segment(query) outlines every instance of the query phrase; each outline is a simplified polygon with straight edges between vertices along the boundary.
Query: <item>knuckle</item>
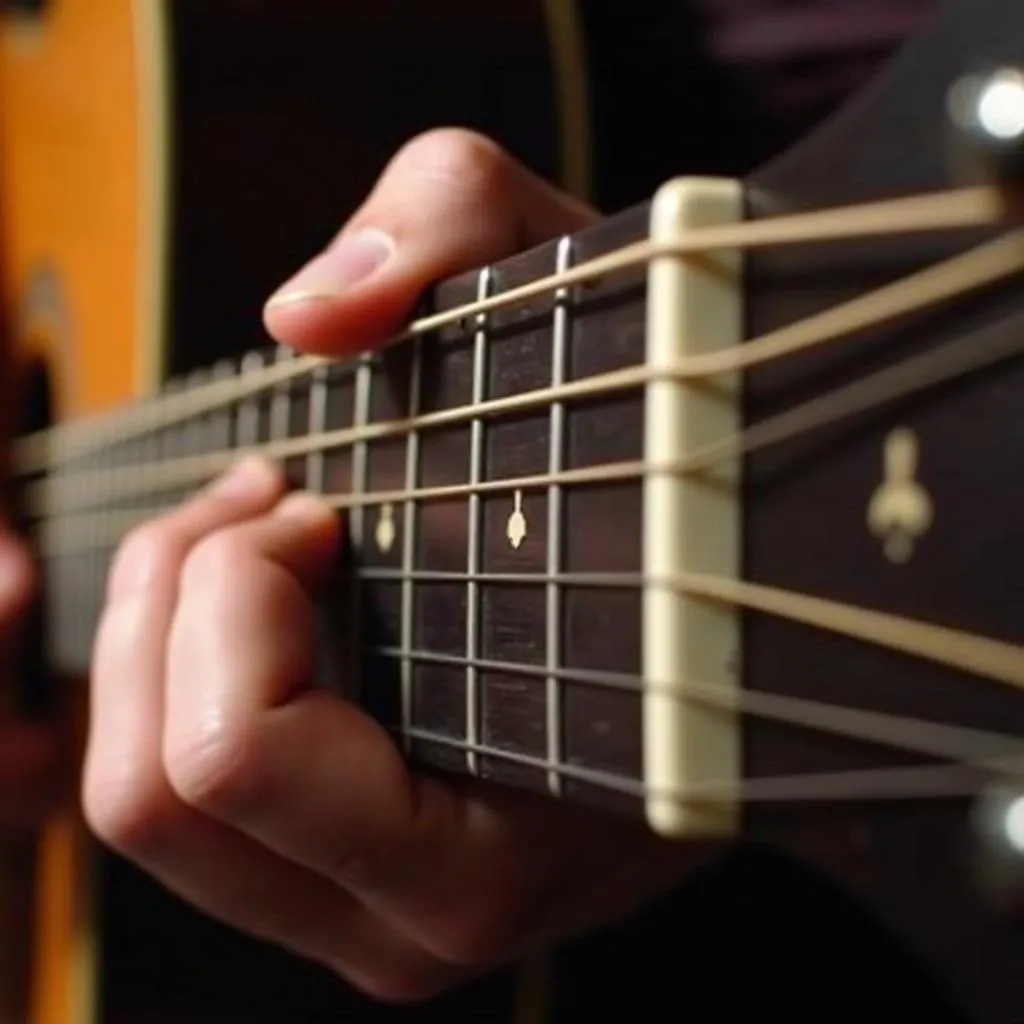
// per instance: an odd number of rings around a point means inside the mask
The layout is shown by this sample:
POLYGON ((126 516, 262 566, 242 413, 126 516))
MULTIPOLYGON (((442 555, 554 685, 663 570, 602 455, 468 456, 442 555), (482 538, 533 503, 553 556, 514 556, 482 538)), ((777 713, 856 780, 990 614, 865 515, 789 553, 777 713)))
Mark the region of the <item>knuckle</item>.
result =
POLYGON ((258 759, 249 731, 221 719, 190 738, 188 745, 168 752, 166 768, 171 786, 182 801, 200 812, 216 816, 243 814, 260 798, 262 782, 258 759))

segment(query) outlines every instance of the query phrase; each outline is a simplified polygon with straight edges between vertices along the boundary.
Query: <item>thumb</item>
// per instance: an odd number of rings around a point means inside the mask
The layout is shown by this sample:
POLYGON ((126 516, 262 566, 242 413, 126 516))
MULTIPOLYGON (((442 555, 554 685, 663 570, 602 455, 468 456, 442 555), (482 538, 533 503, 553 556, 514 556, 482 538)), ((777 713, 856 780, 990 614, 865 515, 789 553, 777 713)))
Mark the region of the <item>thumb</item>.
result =
POLYGON ((313 354, 341 355, 371 347, 400 332, 424 292, 444 278, 496 261, 562 233, 577 230, 597 217, 594 211, 534 175, 487 138, 459 129, 430 131, 407 144, 391 161, 366 201, 326 249, 305 266, 270 299, 264 310, 265 327, 279 342, 313 354))

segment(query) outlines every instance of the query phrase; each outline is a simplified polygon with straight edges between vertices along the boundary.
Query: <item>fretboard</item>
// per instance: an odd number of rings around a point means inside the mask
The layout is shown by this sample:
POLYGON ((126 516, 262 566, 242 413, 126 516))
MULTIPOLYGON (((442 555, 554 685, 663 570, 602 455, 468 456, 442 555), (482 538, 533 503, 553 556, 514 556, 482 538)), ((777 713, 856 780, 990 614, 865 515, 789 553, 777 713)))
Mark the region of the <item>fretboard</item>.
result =
MULTIPOLYGON (((352 555, 325 607, 328 637, 359 657, 341 668, 364 706, 392 728, 412 757, 446 770, 464 772, 566 796, 640 807, 642 791, 641 646, 646 267, 638 267, 459 321, 381 353, 289 373, 301 363, 286 350, 264 349, 167 385, 171 395, 282 365, 278 384, 104 446, 102 451, 69 460, 28 484, 26 505, 37 521, 48 590, 52 650, 59 664, 73 670, 86 668, 108 561, 133 524, 182 500, 232 461, 238 451, 258 449, 281 460, 293 484, 325 495, 344 514, 352 555)), ((433 309, 444 312, 559 271, 647 236, 646 206, 492 267, 446 282, 433 295, 433 309)))

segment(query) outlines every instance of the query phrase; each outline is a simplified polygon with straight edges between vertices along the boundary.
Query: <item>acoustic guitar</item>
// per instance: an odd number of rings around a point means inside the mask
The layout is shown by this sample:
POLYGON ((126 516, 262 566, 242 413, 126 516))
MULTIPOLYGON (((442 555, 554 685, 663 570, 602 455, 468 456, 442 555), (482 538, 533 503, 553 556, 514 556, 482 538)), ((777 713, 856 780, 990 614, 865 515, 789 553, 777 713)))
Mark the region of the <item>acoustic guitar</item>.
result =
MULTIPOLYGON (((13 339, 17 363, 0 370, 5 412, 19 406, 24 431, 102 413, 250 347, 265 292, 327 239, 364 196, 394 150, 411 135, 443 123, 462 123, 494 136, 519 157, 584 197, 592 187, 583 25, 567 0, 503 3, 303 0, 6 0, 0 25, 0 200, 7 344, 13 339)), ((237 937, 179 904, 121 862, 92 846, 73 811, 49 827, 37 849, 11 853, 0 903, 0 1020, 17 1024, 76 1024, 88 1021, 304 1020, 322 1008, 371 1016, 372 1006, 340 994, 336 981, 237 937)), ((82 672, 84 645, 70 659, 68 626, 51 603, 41 650, 46 663, 68 678, 82 672)), ((24 701, 40 714, 66 687, 36 672, 24 701)), ((80 599, 46 571, 49 598, 80 599)), ((506 1006, 508 985, 503 981, 485 1003, 506 1006)))
MULTIPOLYGON (((580 233, 438 285, 428 306, 391 348, 340 363, 261 346, 230 360, 197 317, 211 366, 182 376, 166 331, 161 385, 112 410, 98 407, 128 395, 134 348, 123 347, 124 395, 109 394, 16 440, 12 454, 21 507, 47 572, 50 663, 72 672, 85 669, 106 563, 125 530, 205 483, 245 450, 262 450, 346 513, 352 552, 327 615, 361 702, 416 762, 603 808, 613 825, 631 815, 680 842, 715 837, 739 848, 773 849, 841 892, 925 973, 938 1010, 893 1004, 875 976, 858 977, 885 1015, 1002 1024, 1024 1021, 1024 937, 1014 923, 1024 889, 1024 787, 1021 776, 1024 667, 1019 592, 1021 500, 1014 386, 1022 370, 1019 315, 1024 248, 1019 216, 1024 138, 1024 9, 1012 0, 953 0, 855 100, 800 143, 747 175, 671 178, 651 198, 580 233)), ((143 1007, 131 977, 147 927, 122 906, 109 918, 94 906, 86 917, 104 927, 49 936, 41 962, 76 967, 36 1019, 65 1020, 88 1005, 110 1019, 158 1019, 169 1003, 143 1007), (80 935, 107 936, 101 975, 80 935), (102 981, 100 1002, 82 1002, 82 980, 102 981)), ((745 964, 700 957, 701 933, 677 963, 734 983, 715 1011, 734 1004, 745 964)), ((43 923, 67 920, 55 898, 88 891, 59 873, 43 923)), ((821 1017, 841 1020, 855 993, 825 992, 821 1017)), ((290 1020, 330 1020, 344 1013, 294 1004, 278 1014, 290 1020)), ((839 916, 813 939, 843 955, 839 916)), ((216 1019, 263 1019, 222 1001, 216 1019)), ((51 839, 51 866, 73 848, 51 839)), ((673 972, 665 988, 700 988, 673 972)), ((117 335, 134 343, 143 335, 134 323, 117 335)), ((208 283, 211 309, 229 301, 208 283)))

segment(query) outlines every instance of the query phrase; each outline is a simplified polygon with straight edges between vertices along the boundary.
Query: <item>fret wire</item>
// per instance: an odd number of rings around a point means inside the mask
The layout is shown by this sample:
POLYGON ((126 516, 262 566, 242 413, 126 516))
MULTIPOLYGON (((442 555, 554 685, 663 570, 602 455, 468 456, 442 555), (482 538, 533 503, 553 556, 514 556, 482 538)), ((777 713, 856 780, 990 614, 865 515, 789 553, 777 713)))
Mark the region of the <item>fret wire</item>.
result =
MULTIPOLYGON (((211 430, 211 443, 209 449, 213 451, 234 448, 237 440, 234 435, 234 414, 232 406, 225 406, 215 410, 212 414, 211 421, 215 428, 211 430)), ((235 364, 229 360, 221 360, 213 366, 211 377, 214 382, 223 382, 235 377, 235 364)), ((154 466, 159 466, 160 460, 156 458, 151 461, 154 466)))
MULTIPOLYGON (((401 695, 401 720, 404 730, 411 728, 413 720, 413 665, 411 655, 414 628, 415 598, 412 574, 415 565, 416 545, 417 511, 415 500, 409 499, 403 505, 403 532, 401 601, 402 605, 401 648, 403 652, 400 675, 401 695)), ((412 344, 409 390, 409 416, 412 421, 418 414, 421 401, 422 369, 422 342, 418 337, 412 344)), ((412 430, 408 436, 406 450, 405 483, 407 492, 413 493, 419 477, 420 461, 420 440, 418 432, 412 430)), ((407 753, 411 751, 411 737, 404 740, 407 753)))
MULTIPOLYGON (((201 451, 205 453, 215 449, 221 442, 218 428, 221 422, 219 410, 213 410, 204 413, 198 417, 197 436, 197 443, 201 451)), ((204 370, 204 384, 217 380, 218 365, 212 364, 204 370)))
MULTIPOLYGON (((472 577, 480 571, 481 535, 481 502, 478 494, 472 493, 469 500, 467 550, 467 569, 466 676, 466 734, 468 743, 472 745, 478 741, 480 706, 479 694, 479 675, 474 663, 478 655, 480 628, 479 587, 472 577)), ((488 362, 487 314, 479 314, 474 335, 472 401, 474 407, 484 402, 487 392, 488 362)), ((478 416, 471 420, 469 483, 473 487, 478 486, 482 478, 484 449, 484 420, 478 416)), ((490 268, 484 268, 478 275, 476 297, 479 302, 490 296, 493 285, 493 273, 490 268)), ((471 775, 480 774, 476 751, 467 745, 467 768, 471 775)))
MULTIPOLYGON (((316 612, 318 628, 317 659, 315 677, 329 687, 340 687, 343 693, 353 686, 351 666, 347 671, 339 664, 339 651, 344 645, 337 644, 336 627, 336 605, 330 600, 317 602, 316 612)), ((308 413, 308 427, 311 433, 326 429, 328 408, 329 367, 325 365, 316 368, 310 379, 310 399, 308 413)), ((326 457, 323 450, 308 452, 305 467, 306 488, 313 493, 322 495, 327 488, 326 457)), ((354 631, 349 640, 355 641, 354 631)))
MULTIPOLYGON (((289 418, 290 392, 287 386, 275 389, 270 398, 268 413, 267 433, 268 439, 271 443, 287 439, 289 431, 289 418)), ((288 363, 291 355, 287 348, 282 347, 277 350, 274 359, 275 363, 280 364, 288 363)))
MULTIPOLYGON (((314 372, 311 386, 309 416, 309 427, 310 437, 326 433, 327 427, 328 375, 328 366, 318 366, 314 372)), ((323 494, 327 488, 326 471, 326 455, 324 449, 317 449, 307 453, 306 473, 308 488, 316 493, 323 494)))
MULTIPOLYGON (((271 395, 268 430, 268 436, 271 443, 278 441, 288 441, 290 433, 290 411, 292 399, 291 394, 291 381, 277 386, 271 395)), ((275 358, 275 364, 284 366, 290 363, 295 356, 291 349, 281 345, 277 350, 275 358)))
MULTIPOLYGON (((237 435, 240 448, 247 448, 259 445, 259 433, 260 399, 259 395, 245 397, 238 405, 237 420, 237 435)), ((250 352, 243 357, 240 366, 240 374, 253 373, 264 367, 265 362, 263 354, 259 352, 250 352)))
MULTIPOLYGON (((183 445, 186 455, 205 454, 204 441, 204 430, 207 424, 205 418, 206 414, 198 414, 185 421, 183 428, 184 441, 183 445)), ((211 377, 210 371, 205 368, 200 368, 189 373, 186 378, 186 391, 197 391, 208 383, 211 377)))
MULTIPOLYGON (((362 645, 362 587, 358 574, 353 574, 351 598, 350 643, 351 668, 348 678, 353 691, 358 694, 363 684, 361 655, 362 645)), ((353 424, 357 429, 363 427, 369 421, 372 392, 372 365, 369 355, 364 355, 360 359, 355 378, 353 408, 353 424)), ((355 445, 352 453, 351 486, 353 497, 365 494, 367 486, 368 454, 367 443, 363 441, 355 445)), ((361 505, 352 507, 348 517, 351 542, 359 558, 365 539, 365 508, 361 505)))
MULTIPOLYGON (((355 502, 350 511, 350 530, 353 542, 360 549, 364 542, 365 516, 361 498, 366 495, 367 487, 368 446, 364 439, 353 445, 351 475, 352 479, 351 496, 355 502)), ((363 358, 356 373, 354 401, 353 406, 353 422, 357 429, 365 426, 369 419, 372 382, 372 367, 369 358, 363 358)))
MULTIPOLYGON (((99 521, 94 535, 92 556, 86 559, 84 587, 84 592, 77 617, 79 624, 79 648, 82 664, 87 663, 90 647, 90 638, 95 622, 94 615, 98 614, 98 603, 103 590, 102 537, 99 534, 99 521)), ((96 495, 96 499, 101 508, 105 506, 103 485, 98 481, 96 495)), ((108 466, 112 461, 108 455, 105 460, 101 453, 93 456, 99 462, 107 461, 108 466)))
MULTIPOLYGON (((561 641, 562 595, 558 581, 563 559, 562 525, 563 507, 563 491, 556 481, 548 489, 548 507, 546 609, 546 657, 548 672, 545 695, 547 754, 548 764, 557 766, 562 760, 562 740, 561 689, 556 672, 562 661, 561 641)), ((571 340, 567 302, 570 294, 563 288, 555 294, 552 328, 552 366, 551 387, 554 392, 560 389, 567 376, 568 353, 571 340)), ((555 481, 563 469, 564 453, 565 406, 560 401, 551 405, 549 427, 549 473, 555 481)), ((556 274, 565 273, 572 263, 573 243, 570 236, 563 236, 558 243, 556 259, 556 274)), ((548 770, 548 790, 556 797, 562 793, 562 778, 557 771, 548 770)))
MULTIPOLYGON (((86 662, 89 646, 88 636, 91 631, 91 612, 97 596, 101 591, 100 579, 101 571, 100 566, 101 548, 99 544, 100 521, 98 521, 93 536, 92 550, 82 558, 81 573, 81 601, 75 617, 77 622, 76 639, 76 650, 82 662, 86 662)), ((100 507, 104 507, 104 490, 102 481, 98 478, 94 497, 100 507)), ((91 457, 98 463, 105 461, 102 454, 97 453, 91 457)))

